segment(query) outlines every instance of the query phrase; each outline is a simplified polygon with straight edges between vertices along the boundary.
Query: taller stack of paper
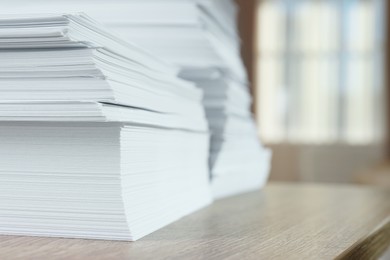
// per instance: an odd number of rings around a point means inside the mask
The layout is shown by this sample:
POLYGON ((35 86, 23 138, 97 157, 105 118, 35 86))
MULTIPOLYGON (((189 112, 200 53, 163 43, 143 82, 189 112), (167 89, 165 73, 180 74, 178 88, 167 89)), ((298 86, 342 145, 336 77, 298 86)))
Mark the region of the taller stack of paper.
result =
MULTIPOLYGON (((250 109, 251 102, 246 73, 240 55, 240 41, 236 24, 237 16, 237 8, 232 0, 168 0, 158 1, 154 0, 138 1, 114 1, 127 12, 127 16, 119 16, 115 19, 105 22, 119 32, 127 39, 146 47, 158 55, 180 66, 181 70, 181 77, 194 82, 205 92, 204 104, 211 133, 210 167, 214 196, 218 198, 258 188, 264 185, 268 176, 271 155, 269 150, 264 148, 258 139, 257 130, 250 109)), ((98 16, 102 14, 94 10, 90 10, 98 16)))
POLYGON ((215 197, 220 197, 260 187, 264 184, 267 178, 270 164, 270 154, 268 150, 262 147, 257 137, 257 132, 249 108, 251 101, 249 95, 247 78, 245 70, 240 57, 240 41, 236 27, 237 13, 237 7, 232 0, 112 0, 108 1, 98 0, 33 0, 3 0, 1 12, 6 13, 35 12, 54 12, 58 10, 69 12, 83 11, 102 22, 120 34, 126 39, 148 49, 159 57, 180 66, 181 77, 194 82, 206 93, 204 102, 212 136, 210 168, 215 197))
POLYGON ((193 85, 176 77, 177 70, 139 48, 120 40, 84 15, 15 15, 0 16, 0 234, 33 235, 128 240, 136 240, 211 202, 208 171, 208 130, 203 108, 201 91, 193 85))
POLYGON ((183 68, 202 70, 210 68, 233 68, 235 74, 239 74, 241 79, 245 78, 245 71, 240 58, 240 44, 236 28, 236 9, 231 0, 97 0, 33 0, 2 0, 0 13, 7 14, 34 13, 51 13, 60 11, 68 13, 83 12, 121 34, 122 38, 135 43, 152 52, 161 58, 179 65, 183 68))

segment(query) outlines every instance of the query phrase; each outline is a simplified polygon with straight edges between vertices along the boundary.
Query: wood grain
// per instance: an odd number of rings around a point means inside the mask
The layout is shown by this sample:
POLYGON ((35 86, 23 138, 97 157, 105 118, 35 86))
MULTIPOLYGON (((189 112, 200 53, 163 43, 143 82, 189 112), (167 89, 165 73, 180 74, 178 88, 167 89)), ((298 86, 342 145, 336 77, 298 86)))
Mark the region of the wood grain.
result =
POLYGON ((337 257, 337 260, 350 259, 363 259, 368 260, 373 259, 378 259, 382 254, 384 252, 389 248, 390 244, 390 217, 384 221, 384 224, 380 224, 376 230, 367 236, 363 238, 337 257))
MULTIPOLYGON (((333 259, 350 251, 354 246, 364 244, 365 238, 371 238, 373 233, 383 230, 381 225, 390 214, 390 191, 386 189, 379 189, 360 186, 270 184, 262 191, 250 193, 222 200, 134 243, 126 242, 101 241, 70 239, 60 239, 0 236, 0 259, 333 259)), ((384 242, 390 239, 384 235, 384 242)))

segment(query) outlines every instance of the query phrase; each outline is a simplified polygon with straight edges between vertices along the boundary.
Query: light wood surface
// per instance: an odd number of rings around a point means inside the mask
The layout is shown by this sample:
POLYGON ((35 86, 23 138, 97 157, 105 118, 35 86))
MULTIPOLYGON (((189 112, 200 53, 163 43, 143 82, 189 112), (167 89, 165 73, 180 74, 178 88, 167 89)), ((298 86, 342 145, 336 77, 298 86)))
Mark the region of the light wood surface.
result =
POLYGON ((383 188, 370 188, 361 186, 282 184, 270 184, 262 191, 245 194, 222 200, 136 242, 123 242, 64 239, 0 236, 0 259, 181 259, 333 259, 337 257, 341 259, 369 259, 384 252, 389 243, 388 218, 390 214, 390 191, 383 188))

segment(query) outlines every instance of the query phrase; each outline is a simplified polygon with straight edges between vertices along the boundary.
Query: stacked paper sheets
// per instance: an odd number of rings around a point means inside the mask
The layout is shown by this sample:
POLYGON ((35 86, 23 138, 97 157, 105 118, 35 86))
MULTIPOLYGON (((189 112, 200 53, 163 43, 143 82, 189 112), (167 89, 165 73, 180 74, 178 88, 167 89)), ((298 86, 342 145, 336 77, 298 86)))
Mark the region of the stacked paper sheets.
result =
POLYGON ((210 156, 209 160, 212 176, 212 188, 215 198, 219 198, 259 188, 265 184, 267 179, 270 165, 271 155, 270 151, 262 146, 257 136, 257 130, 250 111, 251 99, 248 88, 245 84, 242 84, 233 79, 226 74, 216 71, 213 77, 208 78, 196 77, 192 77, 188 74, 184 75, 195 82, 204 91, 205 95, 203 102, 205 108, 211 134, 210 156))
MULTIPOLYGON (((168 114, 175 114, 177 122, 186 121, 188 115, 195 115, 195 119, 201 118, 194 123, 204 131, 203 110, 199 103, 201 92, 182 80, 177 79, 175 75, 176 71, 166 64, 157 61, 150 55, 102 30, 91 20, 87 17, 82 15, 56 15, 32 16, 27 18, 15 16, 0 18, 0 49, 4 50, 0 54, 0 88, 2 101, 22 100, 26 102, 33 101, 75 101, 75 103, 59 103, 69 108, 76 104, 81 112, 84 106, 80 105, 79 101, 89 104, 99 102, 110 105, 130 106, 168 114)), ((104 113, 107 105, 100 105, 98 109, 104 113)), ((126 111, 134 112, 130 110, 123 110, 118 115, 126 116, 126 111)), ((95 110, 90 107, 89 112, 95 110)), ((114 109, 119 106, 110 107, 114 109)))
POLYGON ((25 0, 2 0, 2 8, 1 13, 5 14, 32 13, 51 13, 60 11, 70 13, 82 11, 101 22, 118 33, 127 41, 134 42, 150 51, 163 59, 177 64, 184 68, 198 69, 213 68, 231 69, 240 79, 245 78, 245 70, 240 60, 240 42, 236 27, 237 10, 232 0, 113 0, 109 1, 99 0, 85 0, 81 1, 75 0, 37 0, 33 1, 25 0))
POLYGON ((136 240, 211 202, 208 166, 209 135, 202 103, 202 92, 192 84, 176 78, 176 69, 143 50, 120 39, 108 32, 84 14, 73 15, 64 14, 60 15, 4 15, 0 17, 0 234, 34 235, 103 239, 136 240))
MULTIPOLYGON (((240 40, 237 28, 237 16, 238 10, 233 0, 113 0, 109 1, 99 0, 37 0, 33 1, 25 0, 3 0, 1 12, 6 14, 29 13, 51 13, 60 10, 64 12, 77 12, 82 11, 106 25, 126 40, 146 48, 155 55, 167 61, 178 65, 181 77, 196 83, 200 89, 205 90, 205 98, 204 102, 209 121, 209 129, 212 134, 210 168, 213 187, 217 176, 220 184, 215 192, 215 197, 230 195, 262 186, 267 178, 270 161, 270 156, 268 150, 262 147, 257 135, 249 108, 250 98, 248 94, 248 82, 245 70, 240 55, 240 40), (234 135, 228 135, 230 140, 234 139, 235 147, 244 145, 245 140, 252 140, 252 149, 241 149, 234 151, 240 155, 233 158, 226 165, 219 154, 225 152, 231 153, 234 148, 228 145, 220 145, 226 142, 227 138, 224 122, 236 121, 238 117, 240 124, 252 129, 250 133, 244 132, 234 135), (252 158, 251 174, 243 175, 244 169, 240 170, 242 158, 252 158), (235 90, 227 90, 233 85, 239 85, 248 98, 240 99, 234 97, 235 90), (234 95, 216 109, 211 109, 209 104, 217 102, 228 93, 234 95), (218 170, 217 165, 224 165, 223 169, 231 169, 224 171, 232 174, 221 174, 222 170, 218 170), (229 184, 234 175, 237 180, 234 189, 229 184), (226 178, 226 189, 223 184, 226 178), (244 111, 246 115, 238 114, 244 111)), ((160 109, 161 104, 152 104, 155 109, 160 109)), ((163 108, 169 112, 168 104, 163 108)), ((144 103, 137 99, 138 103, 144 103)))

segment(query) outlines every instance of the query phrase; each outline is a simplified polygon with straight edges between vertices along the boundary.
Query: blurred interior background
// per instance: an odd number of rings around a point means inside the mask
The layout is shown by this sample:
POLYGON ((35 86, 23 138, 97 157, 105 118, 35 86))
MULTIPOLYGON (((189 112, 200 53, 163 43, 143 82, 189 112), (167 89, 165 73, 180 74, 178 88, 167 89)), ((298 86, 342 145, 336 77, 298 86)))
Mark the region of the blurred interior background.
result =
POLYGON ((241 11, 240 25, 243 41, 243 55, 250 73, 255 102, 253 107, 259 127, 259 134, 263 142, 274 150, 272 166, 271 180, 288 181, 335 182, 389 185, 390 168, 386 161, 390 158, 387 117, 389 108, 387 75, 388 53, 387 12, 388 6, 385 0, 239 0, 241 11))

